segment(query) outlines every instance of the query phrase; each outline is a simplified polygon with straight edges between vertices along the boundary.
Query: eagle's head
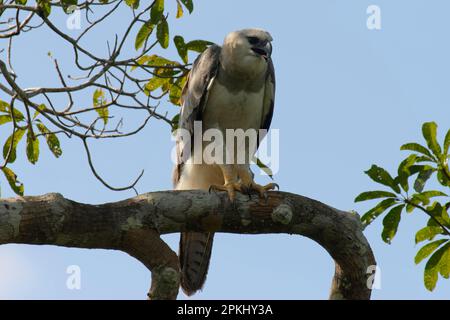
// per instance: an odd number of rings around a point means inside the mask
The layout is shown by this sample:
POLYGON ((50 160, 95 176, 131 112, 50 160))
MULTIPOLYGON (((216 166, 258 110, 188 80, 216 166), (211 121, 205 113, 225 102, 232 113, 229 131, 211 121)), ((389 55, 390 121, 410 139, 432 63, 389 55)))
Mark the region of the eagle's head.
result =
POLYGON ((265 73, 267 66, 267 62, 270 58, 272 53, 272 46, 271 41, 273 40, 271 36, 268 32, 261 29, 244 29, 238 31, 232 32, 226 36, 223 46, 223 52, 221 60, 225 68, 233 69, 234 72, 239 71, 250 74, 256 75, 265 73))

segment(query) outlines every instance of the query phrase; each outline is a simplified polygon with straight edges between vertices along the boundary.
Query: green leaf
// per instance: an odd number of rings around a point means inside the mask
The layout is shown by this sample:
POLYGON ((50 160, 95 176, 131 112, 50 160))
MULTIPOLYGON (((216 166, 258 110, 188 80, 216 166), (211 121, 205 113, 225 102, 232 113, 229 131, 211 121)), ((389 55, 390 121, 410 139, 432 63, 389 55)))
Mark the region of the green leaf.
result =
POLYGON ((65 13, 73 13, 68 11, 70 7, 75 6, 79 3, 78 2, 77 0, 61 0, 61 4, 63 9, 65 13))
POLYGON ((410 167, 415 163, 417 159, 417 155, 413 154, 411 154, 411 155, 401 162, 398 168, 398 175, 396 179, 406 193, 409 190, 408 179, 412 174, 410 170, 410 167))
POLYGON ((0 112, 10 113, 9 112, 9 104, 7 102, 0 100, 0 112))
POLYGON ((167 93, 165 92, 169 92, 172 85, 173 79, 167 78, 166 78, 166 80, 161 87, 162 92, 167 93))
MULTIPOLYGON (((13 112, 15 121, 18 122, 23 121, 25 118, 22 112, 21 112, 15 108, 14 108, 13 112)), ((6 104, 6 108, 5 112, 7 112, 10 116, 11 114, 10 106, 7 104, 6 104)))
POLYGON ((435 236, 441 234, 443 229, 439 226, 426 226, 418 231, 415 236, 415 243, 417 244, 421 242, 426 240, 430 240, 434 239, 435 236))
POLYGON ((18 180, 16 174, 9 168, 5 167, 1 169, 5 176, 12 190, 18 195, 23 196, 24 192, 24 187, 22 183, 18 180))
POLYGON ((440 268, 441 262, 441 260, 444 254, 449 247, 450 243, 447 243, 447 244, 443 246, 434 253, 428 261, 425 267, 424 276, 424 282, 425 286, 429 291, 433 291, 436 285, 438 278, 438 273, 440 268))
POLYGON ((444 170, 439 170, 437 173, 437 177, 440 184, 447 187, 450 187, 450 180, 447 176, 443 171, 444 170))
POLYGON ((373 180, 378 183, 391 187, 395 192, 400 193, 401 191, 398 185, 387 171, 384 169, 375 165, 371 165, 373 166, 368 170, 364 172, 373 180))
POLYGON ((14 109, 14 117, 17 123, 18 122, 23 121, 25 119, 24 115, 20 111, 15 108, 14 109))
POLYGON ((57 158, 62 155, 62 151, 60 147, 60 143, 58 138, 57 138, 56 134, 52 133, 44 124, 38 122, 37 126, 38 130, 43 134, 46 140, 48 146, 50 150, 54 155, 57 158))
POLYGON ((420 193, 423 195, 427 197, 427 198, 436 197, 444 196, 448 196, 447 194, 440 191, 432 190, 428 191, 427 191, 420 193))
POLYGON ((160 42, 161 47, 165 49, 168 48, 169 44, 169 26, 166 19, 164 19, 158 24, 157 29, 157 37, 159 44, 160 42))
POLYGON ((159 23, 163 17, 164 9, 164 0, 155 0, 150 12, 150 21, 155 25, 159 23))
POLYGON ((141 48, 147 40, 151 34, 154 28, 154 26, 151 22, 147 22, 145 23, 144 23, 138 32, 138 33, 135 40, 135 49, 137 50, 141 48))
POLYGON ((425 259, 439 247, 444 243, 448 241, 447 239, 440 239, 442 240, 437 240, 427 244, 421 248, 418 252, 415 257, 415 264, 418 264, 425 259))
POLYGON ((429 170, 434 170, 434 168, 432 166, 428 165, 413 165, 409 168, 409 172, 413 175, 422 171, 429 170))
POLYGON ((7 123, 12 121, 12 117, 9 115, 0 115, 0 125, 7 123))
POLYGON ((443 255, 442 256, 440 263, 439 273, 446 279, 450 278, 450 247, 448 246, 447 246, 443 255))
POLYGON ((394 193, 385 191, 368 191, 362 193, 355 198, 355 202, 359 202, 369 200, 381 198, 394 198, 397 196, 394 193))
POLYGON ((437 141, 437 126, 435 122, 427 122, 423 124, 422 128, 422 132, 425 139, 428 145, 429 149, 433 152, 438 160, 441 156, 441 148, 437 141))
POLYGON ((42 111, 46 110, 46 106, 44 104, 40 104, 34 114, 32 119, 35 120, 42 111))
POLYGON ((188 9, 189 13, 193 13, 192 12, 194 8, 193 1, 191 0, 180 0, 185 6, 188 9))
POLYGON ((180 78, 179 77, 171 87, 170 90, 169 98, 172 103, 176 105, 181 105, 181 100, 182 90, 186 82, 187 78, 185 75, 184 77, 180 78))
POLYGON ((180 113, 176 114, 171 120, 172 126, 172 133, 176 130, 178 129, 179 125, 179 123, 180 113))
POLYGON ((419 205, 420 204, 422 200, 420 198, 416 197, 415 198, 414 195, 411 198, 409 203, 407 203, 406 208, 406 212, 409 213, 410 213, 416 209, 415 205, 419 205))
POLYGON ((420 171, 416 180, 415 181, 414 186, 414 190, 418 192, 422 192, 424 188, 426 183, 433 173, 435 171, 434 168, 431 168, 431 169, 420 171))
POLYGON ((6 159, 12 143, 12 147, 8 162, 13 163, 16 159, 16 149, 18 144, 22 138, 25 132, 25 130, 20 128, 14 132, 14 142, 13 139, 13 135, 12 133, 6 141, 3 147, 3 158, 6 159))
POLYGON ((354 201, 356 202, 360 202, 374 199, 381 198, 395 198, 396 196, 396 194, 390 192, 382 191, 367 191, 369 192, 364 192, 357 196, 354 201))
POLYGON ((450 218, 447 211, 445 206, 443 206, 438 202, 436 201, 431 205, 425 208, 429 214, 435 218, 438 222, 445 226, 450 227, 450 218))
POLYGON ((26 5, 27 1, 28 0, 15 0, 15 3, 18 4, 22 5, 26 5))
POLYGON ((103 120, 105 125, 107 124, 109 115, 109 111, 107 107, 102 107, 105 106, 107 102, 106 103, 105 92, 101 89, 96 89, 93 96, 93 102, 95 109, 98 114, 103 120))
POLYGON ((184 12, 183 13, 183 8, 179 0, 177 0, 177 11, 176 18, 178 19, 182 17, 184 12))
POLYGON ((418 156, 416 160, 417 163, 424 162, 435 162, 435 160, 427 156, 423 155, 424 156, 418 156))
POLYGON ((184 40, 182 36, 176 35, 173 40, 176 47, 179 55, 182 59, 185 64, 189 63, 188 62, 188 51, 184 40))
POLYGON ((137 9, 139 7, 140 3, 140 1, 138 0, 125 0, 126 4, 131 8, 133 9, 137 9))
POLYGON ((435 221, 436 220, 430 217, 427 222, 427 226, 439 227, 440 225, 435 221))
POLYGON ((428 205, 430 203, 430 199, 425 195, 421 193, 416 193, 415 195, 414 193, 411 199, 418 200, 413 202, 418 204, 422 203, 425 205, 428 205))
POLYGON ((50 0, 37 0, 38 6, 40 10, 44 17, 48 17, 50 15, 51 11, 51 5, 50 0))
POLYGON ((433 158, 433 156, 427 148, 417 143, 409 143, 402 145, 400 149, 403 150, 415 151, 423 154, 429 157, 429 158, 433 158))
POLYGON ((30 129, 27 133, 26 150, 26 154, 29 161, 33 164, 34 164, 38 161, 39 155, 39 142, 38 138, 34 137, 30 129))
POLYGON ((145 89, 151 92, 163 86, 164 84, 165 83, 169 81, 171 79, 165 78, 155 77, 151 79, 150 79, 148 83, 146 84, 145 89))
POLYGON ((395 204, 396 204, 396 200, 392 198, 388 198, 388 199, 383 200, 379 203, 373 208, 366 212, 361 218, 361 220, 365 226, 369 225, 371 222, 386 210, 395 204))
POLYGON ((252 160, 263 172, 273 180, 273 173, 271 169, 258 158, 254 157, 252 160))
POLYGON ((450 147, 450 131, 449 129, 445 137, 444 142, 444 149, 443 153, 444 155, 448 155, 450 147))
POLYGON ((181 71, 181 70, 173 68, 172 69, 169 65, 168 67, 158 67, 154 69, 154 72, 157 76, 162 77, 168 77, 173 78, 178 75, 181 71))
MULTIPOLYGON (((179 65, 179 63, 165 58, 157 55, 145 55, 140 58, 135 62, 140 65, 147 65, 153 67, 174 66, 179 65)), ((132 70, 138 68, 134 66, 133 68, 132 66, 132 70)))
POLYGON ((188 42, 186 45, 187 49, 193 51, 200 53, 202 53, 208 46, 213 44, 213 43, 208 41, 202 40, 195 40, 188 42))
POLYGON ((395 237, 401 217, 401 213, 405 205, 402 204, 391 209, 388 213, 383 220, 383 225, 384 227, 382 233, 382 237, 383 241, 389 244, 390 244, 394 237, 395 237))

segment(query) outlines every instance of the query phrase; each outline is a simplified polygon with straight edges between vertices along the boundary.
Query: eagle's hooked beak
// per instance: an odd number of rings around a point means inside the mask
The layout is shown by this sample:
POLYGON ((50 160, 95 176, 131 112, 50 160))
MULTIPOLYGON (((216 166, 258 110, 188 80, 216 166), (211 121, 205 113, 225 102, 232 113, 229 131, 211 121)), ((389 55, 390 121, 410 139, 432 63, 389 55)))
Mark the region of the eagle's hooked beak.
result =
POLYGON ((253 51, 261 56, 266 60, 268 60, 270 57, 272 53, 272 46, 270 42, 268 41, 264 42, 263 42, 251 48, 252 50, 253 51))

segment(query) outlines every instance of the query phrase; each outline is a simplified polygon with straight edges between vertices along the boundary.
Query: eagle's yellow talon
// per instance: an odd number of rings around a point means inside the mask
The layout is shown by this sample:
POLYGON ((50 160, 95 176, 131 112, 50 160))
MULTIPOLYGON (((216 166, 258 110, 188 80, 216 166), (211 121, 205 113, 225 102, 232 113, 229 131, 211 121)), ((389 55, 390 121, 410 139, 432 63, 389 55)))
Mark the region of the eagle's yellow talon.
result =
POLYGON ((264 198, 267 202, 268 197, 267 193, 268 191, 278 189, 279 191, 279 185, 275 183, 270 183, 264 186, 254 183, 252 183, 250 187, 250 188, 258 193, 260 198, 264 198))

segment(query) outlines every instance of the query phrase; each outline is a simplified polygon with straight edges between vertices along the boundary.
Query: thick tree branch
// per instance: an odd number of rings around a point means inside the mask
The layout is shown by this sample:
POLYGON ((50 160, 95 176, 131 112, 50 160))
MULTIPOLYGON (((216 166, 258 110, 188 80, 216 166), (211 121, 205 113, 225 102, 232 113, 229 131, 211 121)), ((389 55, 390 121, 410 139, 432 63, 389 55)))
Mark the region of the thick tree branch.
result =
POLYGON ((370 246, 362 232, 362 226, 356 214, 341 211, 314 200, 294 194, 279 192, 271 192, 267 203, 254 197, 250 201, 247 196, 239 195, 234 205, 229 202, 225 194, 211 194, 201 191, 167 191, 143 194, 120 202, 97 205, 82 204, 69 200, 58 194, 48 194, 42 196, 0 199, 0 244, 14 243, 31 244, 48 244, 68 247, 114 249, 124 251, 141 261, 152 273, 152 285, 149 295, 150 299, 175 299, 178 293, 179 281, 179 270, 177 256, 158 235, 186 231, 204 231, 248 234, 281 233, 297 234, 305 236, 315 241, 327 250, 336 263, 336 267, 329 299, 369 299, 371 292, 369 267, 376 265, 370 246))

